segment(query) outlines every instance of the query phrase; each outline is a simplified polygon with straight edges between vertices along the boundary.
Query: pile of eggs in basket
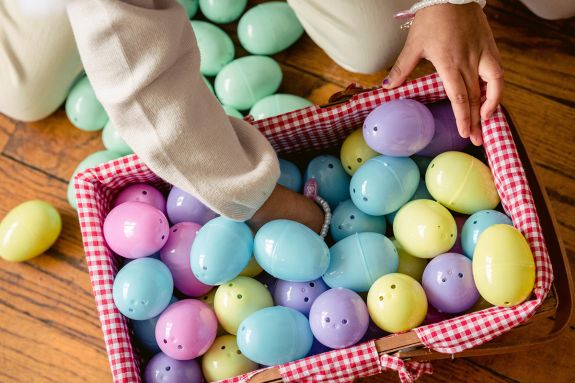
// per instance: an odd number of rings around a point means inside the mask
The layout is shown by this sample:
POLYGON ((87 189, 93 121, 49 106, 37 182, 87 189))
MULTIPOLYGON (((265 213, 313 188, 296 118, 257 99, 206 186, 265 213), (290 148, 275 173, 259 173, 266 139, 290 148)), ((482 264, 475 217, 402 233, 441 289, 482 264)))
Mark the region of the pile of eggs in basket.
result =
POLYGON ((300 192, 304 181, 315 178, 320 194, 333 209, 329 242, 333 240, 331 248, 316 232, 296 222, 281 219, 264 224, 254 235, 246 223, 233 221, 215 214, 194 197, 173 186, 166 198, 157 188, 146 184, 131 184, 117 195, 103 226, 108 247, 127 260, 115 279, 113 296, 116 307, 129 319, 138 343, 153 355, 144 373, 148 382, 176 380, 181 376, 213 381, 239 375, 264 366, 281 364, 323 351, 348 347, 387 333, 397 333, 492 305, 513 307, 528 298, 534 286, 535 268, 529 245, 505 214, 495 210, 500 202, 489 167, 477 158, 463 151, 469 142, 458 136, 451 106, 444 102, 426 106, 413 100, 397 100, 382 104, 368 115, 362 128, 355 131, 342 144, 339 159, 331 155, 320 155, 308 163, 303 176, 296 164, 280 159, 280 184, 300 192))

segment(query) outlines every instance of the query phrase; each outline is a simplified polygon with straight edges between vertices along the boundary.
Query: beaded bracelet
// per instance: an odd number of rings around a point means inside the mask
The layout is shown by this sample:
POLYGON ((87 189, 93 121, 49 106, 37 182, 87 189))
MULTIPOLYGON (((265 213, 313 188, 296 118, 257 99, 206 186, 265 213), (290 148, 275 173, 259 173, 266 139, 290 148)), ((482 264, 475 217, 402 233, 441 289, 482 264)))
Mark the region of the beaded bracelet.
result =
POLYGON ((314 201, 321 207, 324 212, 324 222, 321 229, 320 234, 322 238, 326 237, 328 233, 332 216, 330 207, 328 203, 322 198, 318 194, 318 190, 317 181, 312 178, 307 181, 304 186, 304 195, 308 198, 314 201))
POLYGON ((401 26, 401 29, 408 29, 412 24, 416 13, 420 10, 434 5, 443 4, 450 4, 461 5, 475 2, 479 4, 483 9, 486 4, 486 0, 423 0, 416 3, 408 10, 401 11, 394 15, 394 18, 400 20, 409 20, 401 26))

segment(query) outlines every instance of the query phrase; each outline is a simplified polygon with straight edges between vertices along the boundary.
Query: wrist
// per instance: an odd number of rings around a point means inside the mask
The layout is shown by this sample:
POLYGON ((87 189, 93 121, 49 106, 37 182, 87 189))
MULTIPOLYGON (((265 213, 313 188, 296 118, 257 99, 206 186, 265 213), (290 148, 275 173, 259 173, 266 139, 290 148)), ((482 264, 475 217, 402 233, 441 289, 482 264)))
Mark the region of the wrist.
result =
POLYGON ((476 3, 483 8, 486 4, 486 0, 422 0, 412 5, 410 9, 399 12, 393 16, 395 19, 404 20, 408 20, 407 23, 402 26, 402 29, 409 28, 414 17, 417 12, 425 8, 436 5, 443 4, 463 5, 472 3, 476 3))

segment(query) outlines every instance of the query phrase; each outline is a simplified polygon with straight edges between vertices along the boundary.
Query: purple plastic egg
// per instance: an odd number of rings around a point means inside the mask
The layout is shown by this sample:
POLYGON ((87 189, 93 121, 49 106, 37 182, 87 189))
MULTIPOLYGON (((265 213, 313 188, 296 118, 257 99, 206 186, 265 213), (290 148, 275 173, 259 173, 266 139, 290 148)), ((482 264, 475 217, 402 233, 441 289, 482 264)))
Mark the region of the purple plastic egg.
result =
POLYGON ((161 261, 169 268, 173 278, 175 287, 184 294, 191 297, 199 297, 209 292, 214 287, 202 283, 196 278, 191 269, 190 256, 191 248, 197 232, 202 226, 191 222, 182 222, 175 225, 170 228, 168 240, 160 252, 161 261))
POLYGON ((431 260, 424 270, 422 281, 422 285, 424 289, 429 303, 441 312, 448 313, 460 313, 472 307, 479 298, 479 293, 475 285, 473 277, 471 260, 463 255, 455 253, 446 253, 438 256, 431 260))
POLYGON ((314 301, 324 292, 330 288, 328 287, 321 278, 308 282, 292 282, 281 280, 277 280, 274 291, 274 302, 278 305, 292 308, 306 315, 308 315, 314 301))
POLYGON ((188 360, 182 361, 173 359, 165 354, 160 352, 150 359, 145 369, 144 378, 146 383, 202 383, 203 379, 201 369, 196 360, 188 360))
POLYGON ((312 332, 315 338, 324 345, 331 348, 338 349, 345 348, 355 344, 362 339, 368 328, 369 322, 369 316, 366 304, 358 294, 348 289, 342 288, 337 288, 328 290, 319 296, 315 301, 310 310, 309 319, 312 332))
POLYGON ((457 128, 455 116, 449 101, 445 101, 428 105, 429 109, 432 113, 435 125, 435 133, 430 143, 416 154, 420 155, 433 157, 441 153, 448 151, 463 151, 470 143, 470 139, 461 137, 457 128))
POLYGON ((425 105, 417 101, 409 99, 402 99, 387 102, 374 109, 367 117, 363 126, 363 136, 368 146, 379 153, 390 156, 403 157, 411 156, 426 147, 431 141, 435 132, 433 115, 425 105))
POLYGON ((138 184, 133 184, 123 189, 116 197, 113 203, 112 208, 126 202, 140 202, 149 204, 159 210, 165 215, 166 213, 166 199, 162 193, 159 190, 152 186, 144 183, 136 183, 138 184))
POLYGON ((464 254, 462 244, 461 234, 463 226, 467 220, 468 216, 458 215, 454 215, 455 223, 456 221, 457 231, 457 237, 454 246, 448 252, 453 253, 464 254))
POLYGON ((167 201, 167 214, 172 224, 183 222, 194 222, 203 225, 218 215, 193 196, 190 194, 174 186, 169 193, 167 201))
POLYGON ((169 227, 168 220, 162 212, 149 204, 141 202, 127 202, 117 206, 111 210, 105 218, 103 230, 105 239, 110 248, 119 255, 126 258, 139 258, 148 256, 153 254, 160 250, 167 241, 169 232, 169 227))

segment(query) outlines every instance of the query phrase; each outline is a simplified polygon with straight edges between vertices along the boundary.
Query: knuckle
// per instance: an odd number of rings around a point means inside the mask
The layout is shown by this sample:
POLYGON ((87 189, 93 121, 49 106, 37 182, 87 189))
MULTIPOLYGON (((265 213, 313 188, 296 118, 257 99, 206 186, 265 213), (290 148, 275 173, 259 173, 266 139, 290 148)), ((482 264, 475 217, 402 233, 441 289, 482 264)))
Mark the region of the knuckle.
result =
POLYGON ((453 102, 458 105, 467 104, 469 101, 467 94, 463 93, 456 93, 453 98, 453 102))
POLYGON ((391 71, 391 75, 392 74, 395 76, 400 77, 402 74, 402 70, 399 63, 397 63, 392 67, 391 71))

